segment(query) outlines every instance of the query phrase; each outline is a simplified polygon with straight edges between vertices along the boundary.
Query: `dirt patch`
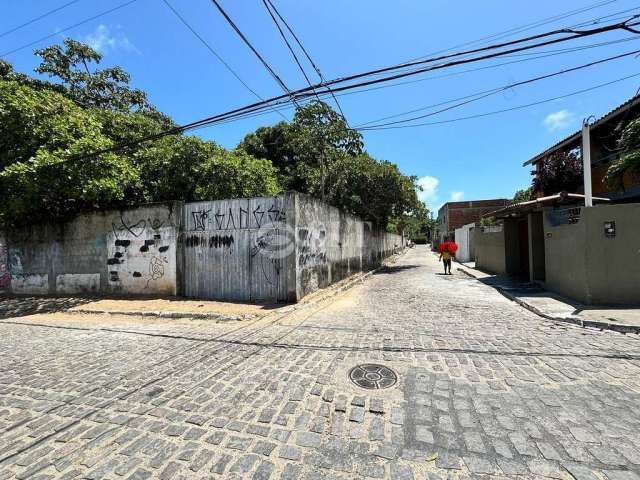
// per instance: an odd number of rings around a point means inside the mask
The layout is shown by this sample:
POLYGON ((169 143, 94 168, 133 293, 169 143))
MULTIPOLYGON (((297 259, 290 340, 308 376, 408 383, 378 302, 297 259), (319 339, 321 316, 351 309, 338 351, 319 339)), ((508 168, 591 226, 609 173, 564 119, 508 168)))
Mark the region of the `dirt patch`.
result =
POLYGON ((259 316, 264 315, 277 308, 283 308, 283 304, 250 304, 227 302, 174 299, 101 299, 72 308, 69 311, 77 310, 101 312, 118 312, 122 311, 133 312, 145 312, 154 311, 184 313, 213 313, 223 315, 244 315, 259 316))

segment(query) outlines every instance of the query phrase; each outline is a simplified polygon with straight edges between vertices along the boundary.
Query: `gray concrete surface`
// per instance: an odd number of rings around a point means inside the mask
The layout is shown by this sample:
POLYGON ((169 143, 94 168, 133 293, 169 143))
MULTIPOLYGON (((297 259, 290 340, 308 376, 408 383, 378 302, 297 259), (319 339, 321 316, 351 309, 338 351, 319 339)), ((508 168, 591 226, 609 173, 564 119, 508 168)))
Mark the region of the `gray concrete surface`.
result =
POLYGON ((289 192, 278 196, 184 203, 152 204, 129 209, 87 213, 65 223, 34 225, 0 233, 0 294, 35 295, 87 295, 182 296, 190 298, 262 302, 297 302, 307 295, 337 282, 355 273, 375 269, 386 258, 405 247, 405 239, 306 195, 289 192))
POLYGON ((597 331, 542 320, 487 286, 460 273, 449 276, 439 275, 441 266, 424 247, 416 246, 391 266, 333 300, 311 309, 244 322, 213 324, 201 321, 100 318, 81 322, 49 316, 7 318, 0 322, 0 478, 59 478, 138 479, 152 478, 347 479, 382 478, 396 479, 501 478, 521 475, 525 478, 640 480, 640 342, 637 336, 597 331), (398 372, 398 385, 383 391, 357 389, 347 378, 354 365, 369 362, 384 364, 398 372))

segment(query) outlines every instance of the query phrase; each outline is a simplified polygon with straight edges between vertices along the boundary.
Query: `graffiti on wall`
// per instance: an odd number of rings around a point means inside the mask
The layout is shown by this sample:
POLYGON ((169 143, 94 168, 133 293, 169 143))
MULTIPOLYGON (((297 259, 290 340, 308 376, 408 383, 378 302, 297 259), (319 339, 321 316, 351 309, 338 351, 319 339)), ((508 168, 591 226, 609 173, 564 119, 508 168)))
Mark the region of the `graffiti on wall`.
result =
POLYGON ((236 210, 230 207, 226 209, 218 209, 214 214, 212 209, 202 209, 191 212, 191 230, 199 231, 212 230, 240 230, 252 228, 262 228, 269 223, 284 223, 286 220, 286 214, 284 209, 278 208, 274 203, 265 209, 261 204, 251 211, 241 207, 236 210))
POLYGON ((10 286, 11 280, 11 274, 9 269, 8 260, 8 251, 3 237, 0 235, 0 290, 6 289, 10 286))
POLYGON ((231 254, 235 242, 234 235, 213 235, 209 236, 190 235, 183 237, 182 242, 187 247, 198 247, 219 248, 228 249, 231 254))
POLYGON ((112 222, 112 230, 115 237, 118 238, 126 236, 132 236, 137 238, 144 234, 148 230, 158 230, 170 223, 172 214, 170 210, 166 220, 157 217, 138 218, 137 221, 125 219, 122 212, 120 214, 119 222, 112 222))
POLYGON ((127 229, 114 231, 107 240, 108 254, 107 262, 108 281, 111 288, 128 293, 145 293, 149 290, 155 293, 174 293, 175 281, 175 239, 172 233, 173 227, 163 227, 156 221, 157 229, 153 229, 153 220, 143 220, 146 229, 141 233, 133 228, 138 222, 126 225, 133 231, 127 229))
POLYGON ((326 233, 326 229, 322 226, 317 228, 298 228, 298 263, 300 267, 310 267, 327 263, 326 233))
POLYGON ((259 263, 259 268, 263 277, 268 284, 273 285, 277 283, 277 278, 280 274, 281 265, 280 260, 280 246, 278 229, 270 229, 256 237, 251 248, 250 253, 251 257, 256 258, 259 263))

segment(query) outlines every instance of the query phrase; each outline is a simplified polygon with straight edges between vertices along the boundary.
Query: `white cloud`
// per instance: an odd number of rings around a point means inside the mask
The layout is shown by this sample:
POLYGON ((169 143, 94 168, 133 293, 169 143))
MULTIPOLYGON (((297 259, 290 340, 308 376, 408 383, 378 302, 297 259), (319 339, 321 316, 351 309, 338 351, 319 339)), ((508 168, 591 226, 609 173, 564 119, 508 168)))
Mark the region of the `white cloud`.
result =
POLYGON ((575 116, 573 113, 565 109, 559 111, 551 113, 545 117, 543 123, 549 131, 553 131, 562 130, 568 127, 573 123, 575 116))
POLYGON ((102 54, 106 54, 111 51, 120 50, 127 52, 141 53, 138 49, 127 37, 123 32, 119 31, 119 27, 116 27, 115 32, 108 26, 101 24, 89 35, 85 36, 84 41, 94 49, 102 54))
POLYGON ((462 200, 464 196, 464 192, 462 191, 455 191, 451 193, 451 201, 457 202, 462 200))
POLYGON ((418 191, 418 195, 419 199, 425 203, 430 207, 433 207, 433 204, 438 200, 438 194, 437 190, 439 183, 439 179, 431 176, 424 176, 419 178, 417 182, 420 187, 422 187, 422 191, 418 191))

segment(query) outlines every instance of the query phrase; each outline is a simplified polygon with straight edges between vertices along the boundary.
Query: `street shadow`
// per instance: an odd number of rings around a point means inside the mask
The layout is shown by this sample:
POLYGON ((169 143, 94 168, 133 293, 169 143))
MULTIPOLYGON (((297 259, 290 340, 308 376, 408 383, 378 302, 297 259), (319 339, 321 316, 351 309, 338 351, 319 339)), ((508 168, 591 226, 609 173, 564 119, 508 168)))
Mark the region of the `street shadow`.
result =
POLYGON ((393 266, 384 266, 374 273, 374 275, 384 274, 388 274, 401 273, 401 272, 417 268, 419 268, 419 265, 395 265, 393 266))
POLYGON ((63 312, 75 307, 83 305, 97 300, 96 297, 87 298, 69 297, 35 297, 13 296, 2 296, 0 299, 0 319, 47 313, 63 312))

